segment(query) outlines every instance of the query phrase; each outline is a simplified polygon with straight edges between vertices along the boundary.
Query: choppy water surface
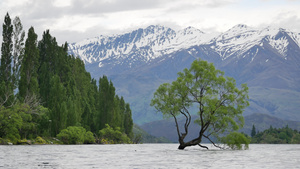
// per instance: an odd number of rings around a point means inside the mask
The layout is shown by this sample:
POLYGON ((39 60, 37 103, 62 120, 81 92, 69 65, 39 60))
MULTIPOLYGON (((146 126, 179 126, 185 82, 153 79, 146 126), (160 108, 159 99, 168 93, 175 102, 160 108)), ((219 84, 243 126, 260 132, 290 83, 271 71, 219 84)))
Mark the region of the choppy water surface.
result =
POLYGON ((199 147, 192 147, 185 150, 177 150, 178 144, 140 144, 138 145, 42 145, 20 146, 0 146, 0 168, 10 169, 11 168, 54 168, 58 169, 85 168, 272 168, 300 168, 300 145, 250 145, 250 150, 241 151, 219 150, 209 146, 212 150, 206 150, 199 147))

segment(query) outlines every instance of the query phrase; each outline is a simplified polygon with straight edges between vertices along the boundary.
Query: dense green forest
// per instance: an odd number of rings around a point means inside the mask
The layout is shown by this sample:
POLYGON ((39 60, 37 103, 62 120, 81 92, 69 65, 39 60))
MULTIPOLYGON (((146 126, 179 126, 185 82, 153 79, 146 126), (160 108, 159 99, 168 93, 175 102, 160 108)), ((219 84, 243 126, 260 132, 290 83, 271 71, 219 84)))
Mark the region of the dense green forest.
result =
POLYGON ((129 104, 125 102, 124 98, 116 95, 113 83, 105 76, 101 77, 98 84, 85 69, 83 61, 67 53, 67 43, 59 46, 48 30, 44 32, 40 41, 37 40, 37 36, 33 26, 29 29, 25 41, 25 32, 22 26, 21 21, 18 16, 12 21, 8 13, 7 13, 4 19, 2 36, 3 40, 1 48, 0 83, 0 143, 5 140, 15 144, 25 139, 37 140, 37 142, 42 142, 40 137, 45 138, 58 137, 65 143, 94 143, 96 138, 109 140, 111 138, 100 138, 105 137, 108 132, 117 133, 118 137, 124 137, 125 142, 131 142, 128 140, 133 138, 132 130, 133 126, 131 111, 129 104))
POLYGON ((300 132, 292 129, 287 126, 282 128, 273 128, 271 125, 269 129, 265 130, 262 132, 256 131, 254 124, 252 128, 251 134, 252 140, 251 138, 251 143, 262 144, 300 144, 300 132))

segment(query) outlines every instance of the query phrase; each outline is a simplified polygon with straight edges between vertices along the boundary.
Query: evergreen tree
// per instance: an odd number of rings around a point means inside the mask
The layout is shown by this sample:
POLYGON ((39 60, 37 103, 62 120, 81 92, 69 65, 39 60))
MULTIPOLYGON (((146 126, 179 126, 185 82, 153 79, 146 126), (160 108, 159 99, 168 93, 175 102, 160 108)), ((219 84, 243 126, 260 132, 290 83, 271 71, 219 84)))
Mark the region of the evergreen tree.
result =
POLYGON ((21 99, 22 100, 26 100, 39 95, 38 76, 37 72, 39 67, 39 51, 37 47, 37 36, 35 32, 33 27, 31 27, 28 32, 28 34, 25 45, 25 52, 20 71, 20 76, 21 74, 19 85, 19 95, 21 99))
POLYGON ((122 131, 123 129, 123 121, 122 123, 123 119, 123 112, 121 112, 120 105, 120 99, 118 95, 115 95, 114 101, 114 105, 112 111, 113 114, 112 119, 111 125, 114 127, 119 127, 122 131))
POLYGON ((13 43, 12 39, 13 35, 13 25, 11 24, 11 20, 9 14, 7 13, 4 19, 3 30, 2 34, 3 38, 3 40, 1 48, 1 55, 0 76, 0 99, 1 105, 8 106, 12 104, 14 96, 13 91, 12 76, 11 72, 12 66, 11 68, 12 59, 13 43))
MULTIPOLYGON (((118 102, 119 102, 120 120, 121 119, 119 126, 122 128, 120 129, 124 129, 123 130, 127 135, 125 125, 126 121, 125 119, 126 117, 126 104, 124 99, 121 95, 121 97, 118 102)), ((117 98, 119 98, 118 96, 117 98)))
POLYGON ((256 134, 256 130, 254 124, 253 124, 251 132, 251 137, 254 137, 256 134))
POLYGON ((38 42, 39 53, 40 55, 39 60, 40 66, 38 72, 39 72, 38 76, 38 80, 40 89, 40 96, 44 105, 44 106, 48 107, 48 103, 51 85, 50 87, 50 80, 53 75, 54 77, 54 71, 57 52, 57 44, 56 39, 51 36, 49 32, 49 30, 48 30, 43 33, 43 35, 42 40, 38 42))
POLYGON ((50 90, 49 99, 48 103, 50 111, 50 119, 52 122, 52 133, 50 133, 54 136, 58 134, 61 130, 66 128, 67 126, 67 119, 68 115, 67 106, 66 100, 67 100, 66 94, 66 90, 60 81, 59 77, 56 75, 52 77, 50 83, 50 90))
POLYGON ((88 129, 94 133, 97 133, 99 130, 96 129, 95 124, 95 120, 94 120, 96 116, 97 108, 98 92, 98 88, 97 83, 95 79, 91 79, 90 86, 89 84, 88 97, 88 101, 85 107, 84 112, 82 115, 82 124, 88 131, 88 129))
POLYGON ((104 128, 105 127, 105 123, 106 124, 112 125, 111 124, 113 117, 113 111, 115 93, 115 89, 111 81, 109 82, 107 77, 105 76, 103 76, 103 77, 99 79, 99 97, 98 102, 99 100, 98 108, 98 112, 96 116, 96 126, 97 130, 100 130, 104 128))
POLYGON ((126 133, 128 137, 133 138, 133 132, 132 134, 133 124, 132 115, 130 107, 130 106, 127 102, 125 110, 124 122, 124 126, 125 132, 126 133))

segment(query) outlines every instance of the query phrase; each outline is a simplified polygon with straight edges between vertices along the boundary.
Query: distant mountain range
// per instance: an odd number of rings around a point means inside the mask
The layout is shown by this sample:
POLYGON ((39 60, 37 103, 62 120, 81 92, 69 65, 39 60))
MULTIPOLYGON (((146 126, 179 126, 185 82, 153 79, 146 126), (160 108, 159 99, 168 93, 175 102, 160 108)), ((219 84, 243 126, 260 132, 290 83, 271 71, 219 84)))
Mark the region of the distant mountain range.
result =
POLYGON ((207 34, 197 29, 190 27, 177 31, 167 27, 153 25, 146 28, 141 28, 128 33, 118 35, 106 36, 101 36, 85 40, 80 42, 69 44, 69 53, 81 58, 85 62, 87 71, 89 71, 94 78, 98 80, 100 76, 107 75, 112 81, 117 90, 117 94, 124 96, 125 100, 130 103, 132 109, 134 122, 141 125, 153 121, 159 120, 163 117, 149 106, 152 97, 154 92, 160 84, 173 81, 177 76, 177 72, 181 71, 185 68, 189 68, 191 63, 198 58, 212 62, 219 69, 225 72, 225 75, 234 77, 239 85, 243 83, 247 83, 249 87, 250 105, 245 111, 245 115, 249 115, 255 113, 262 113, 288 120, 300 121, 300 33, 292 32, 282 28, 269 27, 262 29, 251 28, 245 25, 237 25, 225 32, 217 35, 207 34))

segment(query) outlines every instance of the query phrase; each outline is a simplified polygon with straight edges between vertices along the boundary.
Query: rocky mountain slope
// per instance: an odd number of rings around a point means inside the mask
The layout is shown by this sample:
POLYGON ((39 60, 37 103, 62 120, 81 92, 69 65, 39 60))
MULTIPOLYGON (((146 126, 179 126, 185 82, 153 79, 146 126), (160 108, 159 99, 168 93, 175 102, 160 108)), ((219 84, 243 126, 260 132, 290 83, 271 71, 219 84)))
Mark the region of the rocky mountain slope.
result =
POLYGON ((245 25, 237 25, 231 29, 218 35, 210 35, 191 27, 177 31, 161 26, 150 26, 144 29, 139 29, 125 34, 109 36, 101 36, 76 43, 69 44, 69 53, 81 58, 85 62, 87 70, 91 72, 92 76, 96 79, 105 74, 111 79, 115 86, 118 94, 124 96, 131 106, 135 123, 142 124, 161 119, 160 114, 156 114, 154 109, 149 106, 153 93, 159 85, 165 82, 170 82, 176 79, 177 73, 190 65, 195 59, 199 58, 214 63, 215 66, 225 72, 226 75, 233 77, 237 80, 237 84, 247 83, 250 89, 250 107, 246 109, 245 115, 256 113, 262 113, 289 120, 300 120, 299 108, 300 102, 300 34, 281 28, 268 27, 263 29, 259 29, 251 28, 245 25))

